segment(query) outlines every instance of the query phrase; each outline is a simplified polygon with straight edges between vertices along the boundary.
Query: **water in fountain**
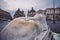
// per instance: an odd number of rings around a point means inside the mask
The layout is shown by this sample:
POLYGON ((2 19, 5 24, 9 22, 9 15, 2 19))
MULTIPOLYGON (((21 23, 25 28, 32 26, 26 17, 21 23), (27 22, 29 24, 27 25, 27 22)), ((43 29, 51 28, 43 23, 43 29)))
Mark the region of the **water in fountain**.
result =
POLYGON ((25 16, 27 19, 27 13, 29 12, 25 11, 24 14, 25 12, 25 16))

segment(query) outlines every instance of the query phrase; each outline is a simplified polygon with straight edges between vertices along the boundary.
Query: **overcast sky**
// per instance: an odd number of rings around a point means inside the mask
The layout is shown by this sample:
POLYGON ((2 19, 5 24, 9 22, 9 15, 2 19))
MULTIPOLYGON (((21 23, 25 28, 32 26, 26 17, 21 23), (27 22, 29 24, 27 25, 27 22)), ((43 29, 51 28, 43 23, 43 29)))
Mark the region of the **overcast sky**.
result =
MULTIPOLYGON (((33 6, 35 10, 44 9, 48 8, 53 7, 53 0, 0 0, 0 8, 11 12, 13 10, 14 11, 18 9, 19 8, 22 10, 26 10, 24 11, 29 10, 30 10, 33 6)), ((60 6, 60 0, 54 0, 56 1, 55 4, 56 2, 56 7, 60 7, 59 4, 60 6)))

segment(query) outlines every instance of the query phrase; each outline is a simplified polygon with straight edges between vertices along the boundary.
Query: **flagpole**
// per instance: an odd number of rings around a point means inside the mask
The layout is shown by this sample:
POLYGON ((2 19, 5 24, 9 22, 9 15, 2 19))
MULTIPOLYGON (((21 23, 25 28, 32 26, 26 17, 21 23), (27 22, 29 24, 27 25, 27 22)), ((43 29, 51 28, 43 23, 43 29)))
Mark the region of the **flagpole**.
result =
POLYGON ((54 10, 53 15, 53 24, 55 24, 55 0, 53 0, 53 12, 54 10))

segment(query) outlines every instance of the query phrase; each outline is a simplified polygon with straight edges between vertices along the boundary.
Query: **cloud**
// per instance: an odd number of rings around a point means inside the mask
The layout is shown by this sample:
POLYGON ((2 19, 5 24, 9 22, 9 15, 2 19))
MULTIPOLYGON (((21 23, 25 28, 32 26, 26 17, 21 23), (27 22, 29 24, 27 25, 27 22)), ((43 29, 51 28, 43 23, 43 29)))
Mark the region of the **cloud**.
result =
MULTIPOLYGON (((29 10, 30 10, 33 6, 35 10, 44 9, 48 8, 53 7, 53 0, 0 0, 0 8, 1 8, 10 12, 11 12, 12 15, 13 11, 17 10, 19 8, 22 10, 26 10, 24 11, 29 10)), ((60 4, 60 0, 55 0, 56 2, 56 6, 59 6, 60 4)))
MULTIPOLYGON (((1 8, 5 8, 7 10, 17 10, 15 9, 20 8, 24 10, 31 9, 33 6, 36 10, 40 9, 44 9, 48 7, 53 7, 53 0, 0 0, 0 6, 1 8)), ((59 5, 59 0, 58 1, 56 0, 56 5, 59 5)))
POLYGON ((60 7, 60 0, 55 0, 55 5, 56 7, 60 7))
POLYGON ((2 6, 0 7, 3 7, 9 10, 16 10, 18 8, 25 9, 23 10, 28 9, 29 9, 33 7, 37 10, 38 9, 43 9, 47 7, 51 7, 52 6, 51 1, 52 0, 0 0, 1 1, 2 1, 0 5, 2 6), (48 4, 48 2, 49 2, 49 3, 48 4))
POLYGON ((6 2, 4 0, 0 0, 0 8, 4 9, 8 6, 6 2))

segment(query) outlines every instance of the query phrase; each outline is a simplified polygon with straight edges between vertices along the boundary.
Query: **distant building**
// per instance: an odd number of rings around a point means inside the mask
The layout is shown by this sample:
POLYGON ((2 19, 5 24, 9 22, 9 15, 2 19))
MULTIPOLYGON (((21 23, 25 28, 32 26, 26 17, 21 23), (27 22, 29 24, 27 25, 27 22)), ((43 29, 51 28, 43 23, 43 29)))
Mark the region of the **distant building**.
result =
POLYGON ((36 11, 33 9, 33 6, 32 8, 29 12, 29 9, 28 12, 27 16, 29 17, 33 17, 34 16, 36 11))
POLYGON ((22 9, 22 11, 18 8, 19 9, 15 12, 14 17, 14 18, 21 17, 25 17, 24 11, 22 9))
POLYGON ((53 20, 53 14, 55 16, 55 20, 60 20, 60 8, 48 8, 45 10, 45 12, 47 20, 53 20), (54 14, 54 9, 55 9, 55 13, 54 14))
POLYGON ((12 20, 12 18, 9 12, 3 11, 5 10, 0 9, 0 20, 12 20))
POLYGON ((41 9, 36 12, 41 13, 45 14, 44 13, 44 10, 41 10, 41 9))

